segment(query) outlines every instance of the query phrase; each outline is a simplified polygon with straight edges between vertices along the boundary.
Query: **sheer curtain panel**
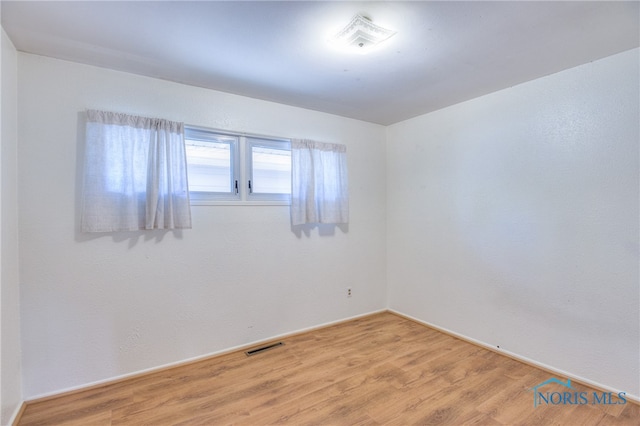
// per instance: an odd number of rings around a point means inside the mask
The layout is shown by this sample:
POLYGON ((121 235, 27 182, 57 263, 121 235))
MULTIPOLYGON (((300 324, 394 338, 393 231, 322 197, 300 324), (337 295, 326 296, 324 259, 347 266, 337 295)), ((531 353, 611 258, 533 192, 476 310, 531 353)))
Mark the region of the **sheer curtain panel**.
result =
POLYGON ((183 123, 102 111, 88 110, 86 114, 86 137, 84 171, 83 200, 81 226, 82 232, 103 232, 160 229, 176 229, 191 228, 191 220, 183 123))
POLYGON ((291 215, 292 225, 299 225, 309 223, 335 224, 348 223, 349 217, 348 177, 347 172, 346 145, 324 143, 307 140, 299 140, 293 139, 291 143, 292 181, 291 204, 291 215))

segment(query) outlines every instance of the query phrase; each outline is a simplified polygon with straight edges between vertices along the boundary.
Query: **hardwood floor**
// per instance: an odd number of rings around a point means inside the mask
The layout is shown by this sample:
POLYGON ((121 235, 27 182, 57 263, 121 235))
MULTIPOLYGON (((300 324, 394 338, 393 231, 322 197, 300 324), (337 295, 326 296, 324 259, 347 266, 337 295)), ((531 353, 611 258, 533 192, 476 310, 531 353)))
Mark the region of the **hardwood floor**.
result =
MULTIPOLYGON (((540 404, 534 408, 532 388, 551 377, 549 373, 444 334, 390 313, 382 313, 284 339, 283 346, 249 357, 241 351, 69 395, 28 404, 20 420, 19 425, 57 424, 76 425, 218 425, 225 424, 258 425, 277 424, 360 425, 390 424, 451 425, 473 424, 492 425, 638 425, 640 420, 640 406, 630 403, 613 405, 591 404, 591 396, 595 390, 573 383, 574 392, 588 392, 589 404, 540 404)), ((566 388, 550 383, 544 390, 562 394, 566 388)))

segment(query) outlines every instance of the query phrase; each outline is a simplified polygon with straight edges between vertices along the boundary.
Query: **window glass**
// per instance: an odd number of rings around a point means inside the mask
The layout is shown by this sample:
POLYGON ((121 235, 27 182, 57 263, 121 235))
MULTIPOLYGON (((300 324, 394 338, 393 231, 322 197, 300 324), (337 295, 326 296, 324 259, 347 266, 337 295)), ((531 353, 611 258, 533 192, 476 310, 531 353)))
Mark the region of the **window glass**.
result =
POLYGON ((290 149, 280 149, 253 145, 251 149, 251 154, 252 174, 253 180, 252 193, 290 194, 291 188, 291 153, 290 149))
POLYGON ((189 185, 190 191, 203 192, 229 192, 232 188, 231 145, 228 143, 210 142, 188 141, 186 148, 187 155, 189 159, 188 170, 189 185))
POLYGON ((188 178, 190 196, 195 200, 204 199, 232 200, 238 198, 237 183, 239 179, 239 169, 237 165, 238 137, 220 134, 214 132, 190 128, 185 128, 185 147, 187 156, 188 178))

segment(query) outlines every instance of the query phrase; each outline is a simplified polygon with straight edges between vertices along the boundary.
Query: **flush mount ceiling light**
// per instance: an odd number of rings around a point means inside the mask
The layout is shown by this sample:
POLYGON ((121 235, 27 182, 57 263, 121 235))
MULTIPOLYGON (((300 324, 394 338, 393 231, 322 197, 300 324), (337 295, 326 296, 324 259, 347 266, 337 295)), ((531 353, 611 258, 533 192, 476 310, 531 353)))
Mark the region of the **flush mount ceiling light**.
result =
POLYGON ((372 23, 370 19, 362 15, 357 14, 346 27, 333 37, 333 43, 346 49, 360 53, 365 53, 396 34, 396 32, 379 26, 372 23))

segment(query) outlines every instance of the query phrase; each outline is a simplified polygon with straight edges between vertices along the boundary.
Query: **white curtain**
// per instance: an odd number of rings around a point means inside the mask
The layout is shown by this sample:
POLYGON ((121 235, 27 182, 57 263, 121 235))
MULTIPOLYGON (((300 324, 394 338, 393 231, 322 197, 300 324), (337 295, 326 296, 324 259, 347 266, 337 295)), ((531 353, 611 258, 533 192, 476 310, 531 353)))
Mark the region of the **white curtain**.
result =
POLYGON ((87 110, 82 219, 81 228, 83 232, 104 232, 130 230, 173 229, 191 228, 191 221, 184 136, 184 124, 161 119, 140 117, 110 112, 87 110))
POLYGON ((299 225, 307 223, 332 223, 337 224, 349 222, 349 207, 346 145, 324 143, 307 140, 298 140, 294 139, 291 143, 292 180, 291 205, 291 215, 292 225, 299 225))

